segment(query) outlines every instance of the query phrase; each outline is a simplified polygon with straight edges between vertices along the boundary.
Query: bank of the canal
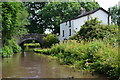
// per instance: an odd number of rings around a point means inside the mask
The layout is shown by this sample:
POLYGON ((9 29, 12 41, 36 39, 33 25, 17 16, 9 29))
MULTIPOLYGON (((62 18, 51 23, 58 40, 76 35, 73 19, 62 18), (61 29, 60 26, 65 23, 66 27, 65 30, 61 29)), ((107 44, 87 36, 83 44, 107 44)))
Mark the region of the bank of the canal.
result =
POLYGON ((18 54, 14 54, 13 57, 7 58, 3 58, 2 63, 2 69, 3 67, 2 71, 3 73, 2 77, 5 78, 66 78, 70 77, 79 78, 104 78, 101 80, 107 80, 106 77, 102 76, 103 75, 94 74, 94 75, 89 72, 83 71, 78 71, 75 69, 68 67, 69 66, 60 65, 56 60, 49 57, 45 55, 35 54, 37 53, 31 52, 23 52, 25 53, 18 54))

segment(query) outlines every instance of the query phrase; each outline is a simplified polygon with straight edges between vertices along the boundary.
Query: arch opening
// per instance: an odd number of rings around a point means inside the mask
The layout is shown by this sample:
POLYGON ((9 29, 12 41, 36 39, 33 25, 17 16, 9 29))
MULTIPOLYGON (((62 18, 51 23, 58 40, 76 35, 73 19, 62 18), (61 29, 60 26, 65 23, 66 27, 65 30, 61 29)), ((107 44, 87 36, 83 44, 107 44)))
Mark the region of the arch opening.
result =
POLYGON ((43 42, 36 39, 28 39, 21 41, 19 44, 19 45, 22 49, 24 51, 27 45, 28 44, 36 44, 36 46, 34 45, 31 46, 29 45, 29 48, 37 48, 35 47, 43 48, 43 42))

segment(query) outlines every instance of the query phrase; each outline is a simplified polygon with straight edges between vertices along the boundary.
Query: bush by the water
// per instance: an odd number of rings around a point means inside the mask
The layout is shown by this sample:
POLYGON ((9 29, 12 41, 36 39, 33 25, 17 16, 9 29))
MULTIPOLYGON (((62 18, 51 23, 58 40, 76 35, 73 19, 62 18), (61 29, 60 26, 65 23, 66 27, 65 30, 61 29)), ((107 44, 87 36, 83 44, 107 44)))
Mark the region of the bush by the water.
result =
POLYGON ((2 54, 1 52, 2 56, 3 57, 7 57, 12 55, 13 53, 13 49, 11 47, 4 45, 2 49, 2 54))
POLYGON ((61 42, 60 44, 56 44, 54 45, 49 49, 43 49, 41 50, 35 49, 36 52, 41 52, 39 53, 47 54, 58 57, 58 58, 60 62, 60 63, 65 64, 69 64, 67 65, 71 64, 75 66, 76 68, 81 69, 86 69, 88 70, 97 72, 106 74, 107 75, 110 77, 116 77, 120 76, 120 65, 119 67, 120 62, 119 62, 118 58, 120 58, 120 56, 118 56, 118 47, 112 47, 112 46, 108 44, 106 46, 106 43, 100 40, 96 40, 91 42, 87 42, 81 41, 81 43, 76 42, 78 41, 73 40, 69 41, 61 42))
POLYGON ((45 48, 46 47, 50 47, 54 44, 59 42, 58 41, 57 35, 50 33, 52 34, 48 34, 47 36, 43 38, 45 48))
POLYGON ((14 39, 10 39, 9 41, 8 39, 6 43, 5 43, 0 51, 1 56, 4 57, 8 57, 12 55, 14 54, 12 53, 17 53, 21 51, 21 48, 14 39))
POLYGON ((13 49, 13 53, 17 53, 21 51, 21 48, 13 38, 12 40, 8 40, 9 43, 7 44, 13 49))

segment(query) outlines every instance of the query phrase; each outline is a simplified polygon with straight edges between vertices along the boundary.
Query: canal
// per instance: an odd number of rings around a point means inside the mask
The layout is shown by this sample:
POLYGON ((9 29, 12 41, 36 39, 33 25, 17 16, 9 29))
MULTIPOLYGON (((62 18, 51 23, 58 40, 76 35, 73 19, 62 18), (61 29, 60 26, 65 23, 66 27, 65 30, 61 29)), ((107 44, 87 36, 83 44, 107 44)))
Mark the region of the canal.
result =
POLYGON ((57 61, 45 55, 35 54, 37 53, 31 52, 23 52, 25 53, 18 54, 14 54, 13 57, 7 58, 3 58, 2 61, 2 77, 5 78, 66 78, 70 77, 79 78, 105 78, 101 80, 106 80, 106 78, 105 77, 101 75, 95 74, 94 75, 89 72, 83 71, 79 71, 77 70, 64 65, 60 65, 57 61))

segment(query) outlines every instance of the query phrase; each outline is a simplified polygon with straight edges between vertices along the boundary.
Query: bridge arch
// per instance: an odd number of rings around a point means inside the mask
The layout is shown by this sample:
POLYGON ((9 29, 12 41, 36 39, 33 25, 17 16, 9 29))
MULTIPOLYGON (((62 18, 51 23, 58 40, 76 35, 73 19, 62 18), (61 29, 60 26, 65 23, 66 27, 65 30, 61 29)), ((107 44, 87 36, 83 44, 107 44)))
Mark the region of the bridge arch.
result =
POLYGON ((44 46, 44 44, 43 39, 46 35, 34 33, 28 33, 30 34, 23 35, 23 36, 19 38, 18 44, 22 47, 23 47, 24 42, 30 40, 34 40, 38 42, 38 44, 39 42, 42 49, 44 46))

